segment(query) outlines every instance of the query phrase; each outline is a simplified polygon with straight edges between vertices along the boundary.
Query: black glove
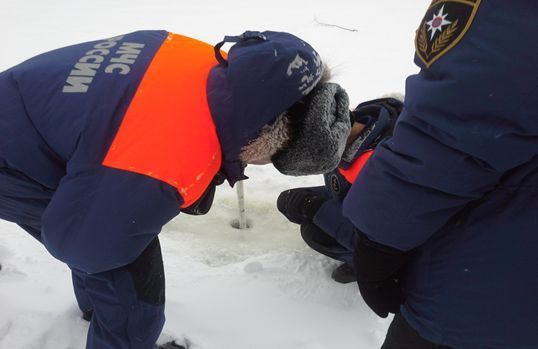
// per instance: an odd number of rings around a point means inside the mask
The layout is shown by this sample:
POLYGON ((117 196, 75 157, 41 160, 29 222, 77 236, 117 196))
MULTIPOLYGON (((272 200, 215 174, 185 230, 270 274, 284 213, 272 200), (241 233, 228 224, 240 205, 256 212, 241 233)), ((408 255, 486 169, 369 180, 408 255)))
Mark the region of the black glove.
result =
POLYGON ((202 195, 198 200, 186 208, 182 208, 181 212, 185 214, 194 215, 204 215, 208 213, 212 205, 214 198, 216 190, 216 186, 220 185, 225 181, 225 176, 219 172, 215 176, 202 195))
POLYGON ((405 297, 402 287, 400 273, 410 257, 411 252, 405 252, 371 241, 363 234, 359 232, 353 260, 360 292, 367 305, 379 316, 383 318, 387 317, 389 313, 398 313, 400 306, 405 301, 405 297))
POLYGON ((311 221, 319 209, 326 200, 326 199, 314 193, 306 188, 295 188, 282 192, 277 199, 277 206, 278 210, 292 222, 299 224, 301 224, 307 221, 311 221))

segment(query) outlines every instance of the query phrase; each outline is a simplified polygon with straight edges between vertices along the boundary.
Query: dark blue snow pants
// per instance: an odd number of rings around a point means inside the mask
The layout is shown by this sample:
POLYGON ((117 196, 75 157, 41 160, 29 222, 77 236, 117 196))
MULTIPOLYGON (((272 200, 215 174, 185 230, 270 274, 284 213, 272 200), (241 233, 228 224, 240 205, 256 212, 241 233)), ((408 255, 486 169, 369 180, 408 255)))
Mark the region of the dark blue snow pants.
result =
MULTIPOLYGON (((87 341, 87 349, 153 349, 164 323, 164 273, 160 246, 157 236, 136 260, 127 266, 96 274, 89 274, 72 268, 74 290, 80 309, 84 312, 93 310, 87 341)), ((0 218, 17 224, 41 242, 41 217, 55 191, 46 188, 19 172, 6 167, 4 162, 0 157, 0 218)))
POLYGON ((436 344, 421 337, 417 331, 413 329, 401 314, 396 314, 393 319, 387 333, 386 338, 381 348, 382 349, 452 349, 449 347, 436 344))

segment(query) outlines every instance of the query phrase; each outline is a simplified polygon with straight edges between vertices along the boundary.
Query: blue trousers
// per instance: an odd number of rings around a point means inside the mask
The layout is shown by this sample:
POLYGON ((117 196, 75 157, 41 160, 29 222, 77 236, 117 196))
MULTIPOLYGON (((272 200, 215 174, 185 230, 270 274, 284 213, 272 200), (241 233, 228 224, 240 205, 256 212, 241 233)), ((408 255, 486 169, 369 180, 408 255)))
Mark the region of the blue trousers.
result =
MULTIPOLYGON (((165 282, 161 251, 158 238, 156 236, 140 256, 130 264, 116 269, 96 274, 88 274, 83 271, 71 268, 75 295, 80 308, 84 312, 93 311, 87 339, 87 349, 153 349, 164 324, 164 294, 165 282)), ((5 162, 0 161, 0 218, 17 224, 41 242, 41 217, 55 191, 48 189, 21 173, 5 166, 5 162)))
POLYGON ((440 345, 430 342, 419 335, 417 331, 412 328, 401 314, 396 314, 388 330, 386 338, 381 348, 382 349, 452 349, 449 347, 440 345))
POLYGON ((315 194, 326 200, 316 213, 312 221, 308 221, 301 217, 295 216, 289 213, 285 215, 287 219, 294 223, 299 224, 301 228, 301 235, 304 241, 314 250, 329 257, 352 265, 354 248, 356 244, 356 233, 353 224, 346 218, 342 214, 342 203, 331 195, 327 187, 323 186, 314 187, 298 188, 315 194))

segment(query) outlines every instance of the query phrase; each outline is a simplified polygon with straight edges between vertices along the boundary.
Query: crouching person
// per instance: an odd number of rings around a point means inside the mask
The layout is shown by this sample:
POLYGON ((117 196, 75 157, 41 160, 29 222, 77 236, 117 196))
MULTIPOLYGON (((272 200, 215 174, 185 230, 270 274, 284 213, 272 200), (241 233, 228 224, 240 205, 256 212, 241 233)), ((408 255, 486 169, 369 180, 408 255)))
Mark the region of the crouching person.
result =
MULTIPOLYGON (((153 349, 164 324, 165 278, 158 235, 163 225, 180 213, 205 214, 211 206, 216 186, 227 180, 230 185, 243 178, 246 163, 240 153, 248 154, 252 144, 266 143, 273 154, 292 144, 278 139, 265 139, 263 135, 293 121, 286 111, 307 97, 328 91, 340 91, 338 85, 322 83, 323 67, 320 57, 310 45, 291 34, 279 32, 249 32, 227 38, 216 46, 165 31, 140 31, 107 39, 66 47, 37 56, 0 74, 0 218, 16 223, 42 243, 51 254, 71 268, 76 296, 85 319, 91 320, 87 341, 88 349, 153 349), (225 41, 234 43, 226 57, 219 51, 225 41)), ((340 122, 343 129, 349 130, 348 118, 340 122)), ((174 348, 180 345, 169 343, 162 348, 174 348)), ((264 162, 253 157, 251 163, 264 162)))
MULTIPOLYGON (((342 262, 332 273, 332 278, 339 283, 348 283, 356 280, 353 264, 353 255, 357 240, 357 230, 349 220, 342 215, 342 203, 355 179, 379 142, 385 138, 391 136, 395 122, 402 109, 402 103, 394 98, 382 98, 360 104, 350 115, 352 125, 351 132, 345 141, 345 148, 337 168, 324 174, 325 186, 292 189, 282 192, 278 198, 277 205, 280 212, 292 222, 299 224, 302 238, 312 249, 329 257, 342 262)), ((315 143, 318 138, 316 132, 303 133, 305 148, 292 151, 287 150, 282 156, 275 156, 274 163, 283 173, 294 175, 305 174, 294 167, 313 152, 308 147, 307 141, 315 143)))

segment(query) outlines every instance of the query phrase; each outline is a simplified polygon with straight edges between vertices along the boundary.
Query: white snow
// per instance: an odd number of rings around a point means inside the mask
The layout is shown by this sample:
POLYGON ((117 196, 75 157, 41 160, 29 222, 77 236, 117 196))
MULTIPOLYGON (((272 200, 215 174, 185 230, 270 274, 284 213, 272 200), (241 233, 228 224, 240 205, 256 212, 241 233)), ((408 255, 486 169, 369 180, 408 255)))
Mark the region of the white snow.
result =
MULTIPOLYGON (((275 202, 279 193, 287 188, 322 184, 322 177, 291 178, 282 176, 270 166, 253 166, 246 171, 251 179, 245 183, 247 216, 253 228, 242 231, 232 228, 229 223, 238 217, 235 191, 224 184, 218 190, 214 205, 209 215, 196 217, 180 215, 166 226, 161 235, 167 282, 167 321, 161 340, 174 338, 190 343, 191 349, 326 349, 379 348, 390 320, 379 320, 363 303, 354 284, 340 285, 330 280, 330 273, 336 263, 310 250, 300 239, 298 227, 288 222, 276 211, 275 202)), ((0 71, 42 52, 74 43, 108 37, 140 29, 164 29, 216 43, 225 35, 239 34, 246 30, 267 30, 288 31, 311 43, 333 70, 335 80, 347 89, 353 104, 389 93, 403 93, 406 76, 418 70, 412 63, 414 31, 429 4, 428 0, 325 1, 293 2, 282 0, 259 2, 232 0, 225 2, 199 0, 190 2, 167 0, 96 0, 89 2, 66 0, 0 1, 0 31, 2 39, 0 71), (359 30, 352 32, 319 24, 314 20, 359 30)), ((69 269, 54 259, 26 233, 13 224, 0 221, 0 349, 71 349, 84 348, 88 324, 81 319, 73 296, 69 269)))

